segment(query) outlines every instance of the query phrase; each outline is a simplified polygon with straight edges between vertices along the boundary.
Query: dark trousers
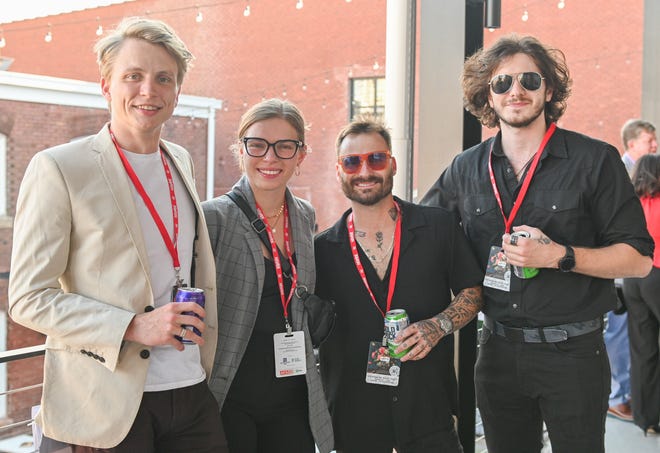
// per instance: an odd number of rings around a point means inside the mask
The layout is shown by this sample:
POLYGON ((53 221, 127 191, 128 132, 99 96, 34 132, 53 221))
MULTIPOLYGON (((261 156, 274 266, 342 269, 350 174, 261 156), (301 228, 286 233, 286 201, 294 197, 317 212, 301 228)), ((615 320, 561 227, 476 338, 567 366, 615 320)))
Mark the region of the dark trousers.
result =
MULTIPOLYGON (((344 439, 344 445, 336 448, 336 453, 392 453, 394 447, 397 453, 463 453, 463 449, 454 426, 452 424, 446 429, 437 429, 425 435, 414 438, 402 444, 396 441, 393 429, 383 429, 363 432, 351 439, 344 439)), ((434 402, 429 400, 429 404, 437 404, 434 402)), ((388 426, 388 424, 383 424, 383 427, 388 426)))
POLYGON ((221 431, 220 411, 205 381, 192 386, 173 390, 154 392, 145 392, 134 423, 126 438, 114 448, 104 449, 71 445, 73 453, 182 453, 217 453, 225 451, 222 447, 224 441, 221 431))
POLYGON ((660 352, 659 343, 660 321, 660 269, 654 267, 649 275, 642 279, 625 279, 623 289, 628 315, 628 324, 631 358, 631 400, 633 415, 636 424, 644 429, 658 424, 660 417, 660 352))
POLYGON ((299 408, 294 407, 275 410, 251 408, 226 400, 223 405, 221 414, 223 425, 230 453, 315 453, 315 445, 309 422, 307 407, 299 408))
POLYGON ((542 424, 546 423, 552 447, 553 453, 604 453, 605 422, 610 390, 610 368, 601 330, 556 343, 522 343, 512 342, 485 329, 481 333, 479 354, 475 370, 475 381, 477 402, 484 425, 486 443, 489 453, 529 453, 540 452, 542 448, 542 424))

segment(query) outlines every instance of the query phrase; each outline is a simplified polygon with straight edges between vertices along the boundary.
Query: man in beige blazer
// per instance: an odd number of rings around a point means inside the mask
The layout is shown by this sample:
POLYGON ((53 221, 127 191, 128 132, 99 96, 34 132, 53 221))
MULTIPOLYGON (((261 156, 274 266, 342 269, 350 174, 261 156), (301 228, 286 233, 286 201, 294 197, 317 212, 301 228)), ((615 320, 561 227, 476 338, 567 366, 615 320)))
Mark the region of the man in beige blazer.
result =
POLYGON ((95 136, 36 153, 28 167, 18 196, 9 287, 9 314, 16 322, 47 335, 42 404, 36 420, 46 437, 70 444, 75 453, 100 448, 115 452, 218 452, 222 442, 218 407, 206 384, 216 351, 217 323, 214 262, 205 222, 195 188, 191 158, 184 148, 160 139, 162 125, 172 114, 192 55, 174 32, 160 21, 133 18, 123 21, 117 29, 96 43, 102 91, 108 102, 112 120, 95 136), (205 309, 192 302, 172 303, 172 295, 179 284, 203 288, 208 302, 205 309), (183 325, 194 326, 201 334, 185 329, 183 325), (183 312, 193 312, 203 320, 183 312))

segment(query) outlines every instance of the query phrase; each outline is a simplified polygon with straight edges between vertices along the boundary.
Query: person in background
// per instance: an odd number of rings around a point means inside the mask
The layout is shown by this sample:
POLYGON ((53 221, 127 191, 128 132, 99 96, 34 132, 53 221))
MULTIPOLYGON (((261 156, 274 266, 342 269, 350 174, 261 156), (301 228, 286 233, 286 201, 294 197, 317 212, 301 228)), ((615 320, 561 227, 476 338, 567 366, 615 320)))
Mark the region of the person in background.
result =
POLYGON ((484 320, 475 372, 476 395, 489 453, 530 453, 542 450, 543 422, 547 427, 554 453, 603 452, 606 415, 610 390, 610 371, 602 334, 603 316, 617 305, 613 277, 644 277, 652 268, 653 242, 645 227, 643 212, 615 147, 555 125, 563 114, 570 91, 570 75, 562 52, 545 45, 532 36, 507 35, 467 59, 461 76, 466 108, 486 126, 499 128, 498 134, 458 155, 422 200, 423 204, 445 207, 460 216, 464 230, 486 273, 484 281, 484 320), (496 272, 486 267, 494 258, 513 268, 513 272, 496 272))
POLYGON ((192 452, 217 452, 221 444, 219 408, 206 383, 215 354, 217 337, 213 256, 194 181, 192 159, 184 148, 161 139, 162 124, 172 116, 192 55, 170 27, 157 20, 132 18, 122 21, 117 29, 100 39, 95 46, 101 74, 101 90, 109 105, 110 120, 97 135, 51 148, 36 154, 27 168, 17 201, 9 292, 9 315, 18 323, 47 335, 42 402, 36 421, 48 438, 70 444, 73 452, 192 452), (172 303, 175 289, 191 284, 204 290, 207 299, 206 310, 193 302, 172 303), (184 327, 196 327, 201 336, 184 327))
POLYGON ((656 128, 652 123, 639 119, 630 119, 624 125, 621 132, 622 140, 624 147, 624 152, 621 159, 630 175, 633 170, 635 162, 644 155, 648 154, 652 154, 656 152, 658 147, 658 143, 656 135, 656 128))
MULTIPOLYGON (((624 300, 621 309, 608 312, 604 339, 607 350, 611 368, 611 390, 609 401, 608 414, 625 421, 633 421, 630 398, 630 369, 631 365, 627 315, 624 300)), ((622 158, 627 170, 631 175, 635 163, 639 158, 647 154, 657 152, 657 141, 655 133, 655 127, 649 122, 637 119, 631 119, 624 124, 621 133, 623 144, 625 151, 622 158)), ((617 291, 621 290, 622 279, 616 279, 617 291)))
MULTIPOLYGON (((655 249, 651 273, 646 278, 625 278, 623 285, 623 291, 627 306, 628 320, 628 329, 630 341, 632 412, 635 424, 644 430, 644 434, 660 435, 660 349, 659 345, 660 325, 660 250, 655 249)), ((646 154, 636 161, 632 179, 636 194, 639 196, 645 214, 648 230, 656 244, 660 244, 660 155, 646 154)))
POLYGON ((312 345, 307 320, 297 288, 305 288, 312 294, 316 282, 312 237, 316 215, 309 202, 294 196, 287 186, 294 173, 298 174, 309 149, 305 141, 305 122, 299 109, 287 100, 271 99, 254 105, 242 116, 238 131, 238 139, 233 148, 243 175, 233 188, 233 193, 245 201, 263 223, 266 239, 262 240, 241 208, 226 195, 203 203, 212 246, 216 257, 219 319, 218 350, 210 383, 211 389, 221 407, 222 421, 230 452, 258 453, 315 453, 315 443, 321 453, 330 452, 333 444, 332 428, 312 345))
POLYGON ((359 119, 345 126, 337 137, 337 179, 351 206, 333 226, 316 236, 317 294, 335 301, 337 314, 336 328, 320 349, 320 368, 332 415, 337 453, 391 453, 394 447, 398 453, 423 452, 463 452, 453 425, 457 407, 456 379, 453 366, 454 333, 474 318, 482 306, 481 272, 454 215, 442 209, 425 207, 406 202, 392 195, 393 177, 396 172, 396 161, 391 154, 391 135, 383 124, 369 119, 359 119), (411 324, 393 340, 399 344, 394 354, 402 356, 400 364, 393 360, 383 342, 385 314, 392 309, 405 309, 411 324))

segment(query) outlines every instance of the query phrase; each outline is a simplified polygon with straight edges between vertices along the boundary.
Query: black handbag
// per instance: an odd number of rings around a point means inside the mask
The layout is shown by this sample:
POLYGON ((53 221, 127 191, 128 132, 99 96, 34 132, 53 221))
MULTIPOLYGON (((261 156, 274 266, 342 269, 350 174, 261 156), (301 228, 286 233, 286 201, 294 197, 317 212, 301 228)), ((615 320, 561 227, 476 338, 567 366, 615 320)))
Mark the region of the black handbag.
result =
MULTIPOLYGON (((304 311, 307 315, 307 321, 312 344, 314 348, 318 348, 322 342, 326 340, 334 328, 336 316, 335 309, 335 302, 332 300, 324 299, 308 291, 304 285, 298 285, 295 290, 296 294, 303 302, 304 311)), ((241 209, 251 223, 252 227, 258 235, 268 250, 270 250, 271 245, 266 232, 266 226, 262 220, 258 217, 241 194, 234 190, 225 194, 241 209)), ((291 267, 288 260, 282 260, 282 268, 284 273, 289 276, 291 275, 291 267)))

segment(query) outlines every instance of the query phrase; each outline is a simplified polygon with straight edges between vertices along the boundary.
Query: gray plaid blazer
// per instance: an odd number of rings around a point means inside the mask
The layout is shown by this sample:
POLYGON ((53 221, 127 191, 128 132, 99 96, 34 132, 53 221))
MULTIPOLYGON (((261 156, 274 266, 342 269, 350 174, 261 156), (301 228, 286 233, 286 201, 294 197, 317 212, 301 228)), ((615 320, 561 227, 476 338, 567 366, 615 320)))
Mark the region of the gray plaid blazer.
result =
MULTIPOLYGON (((265 268, 260 239, 239 207, 225 195, 202 203, 216 262, 218 317, 218 345, 209 385, 221 408, 244 354, 256 320, 265 276, 265 268)), ((295 294, 291 303, 291 320, 294 330, 305 331, 309 419, 312 432, 320 453, 326 453, 332 450, 334 441, 331 420, 317 367, 302 302, 295 294)), ((287 188, 286 197, 297 260, 298 284, 305 285, 311 293, 315 285, 315 267, 313 237, 315 213, 309 202, 295 197, 287 188)), ((256 212, 255 200, 247 179, 244 175, 234 186, 244 197, 256 212)))

